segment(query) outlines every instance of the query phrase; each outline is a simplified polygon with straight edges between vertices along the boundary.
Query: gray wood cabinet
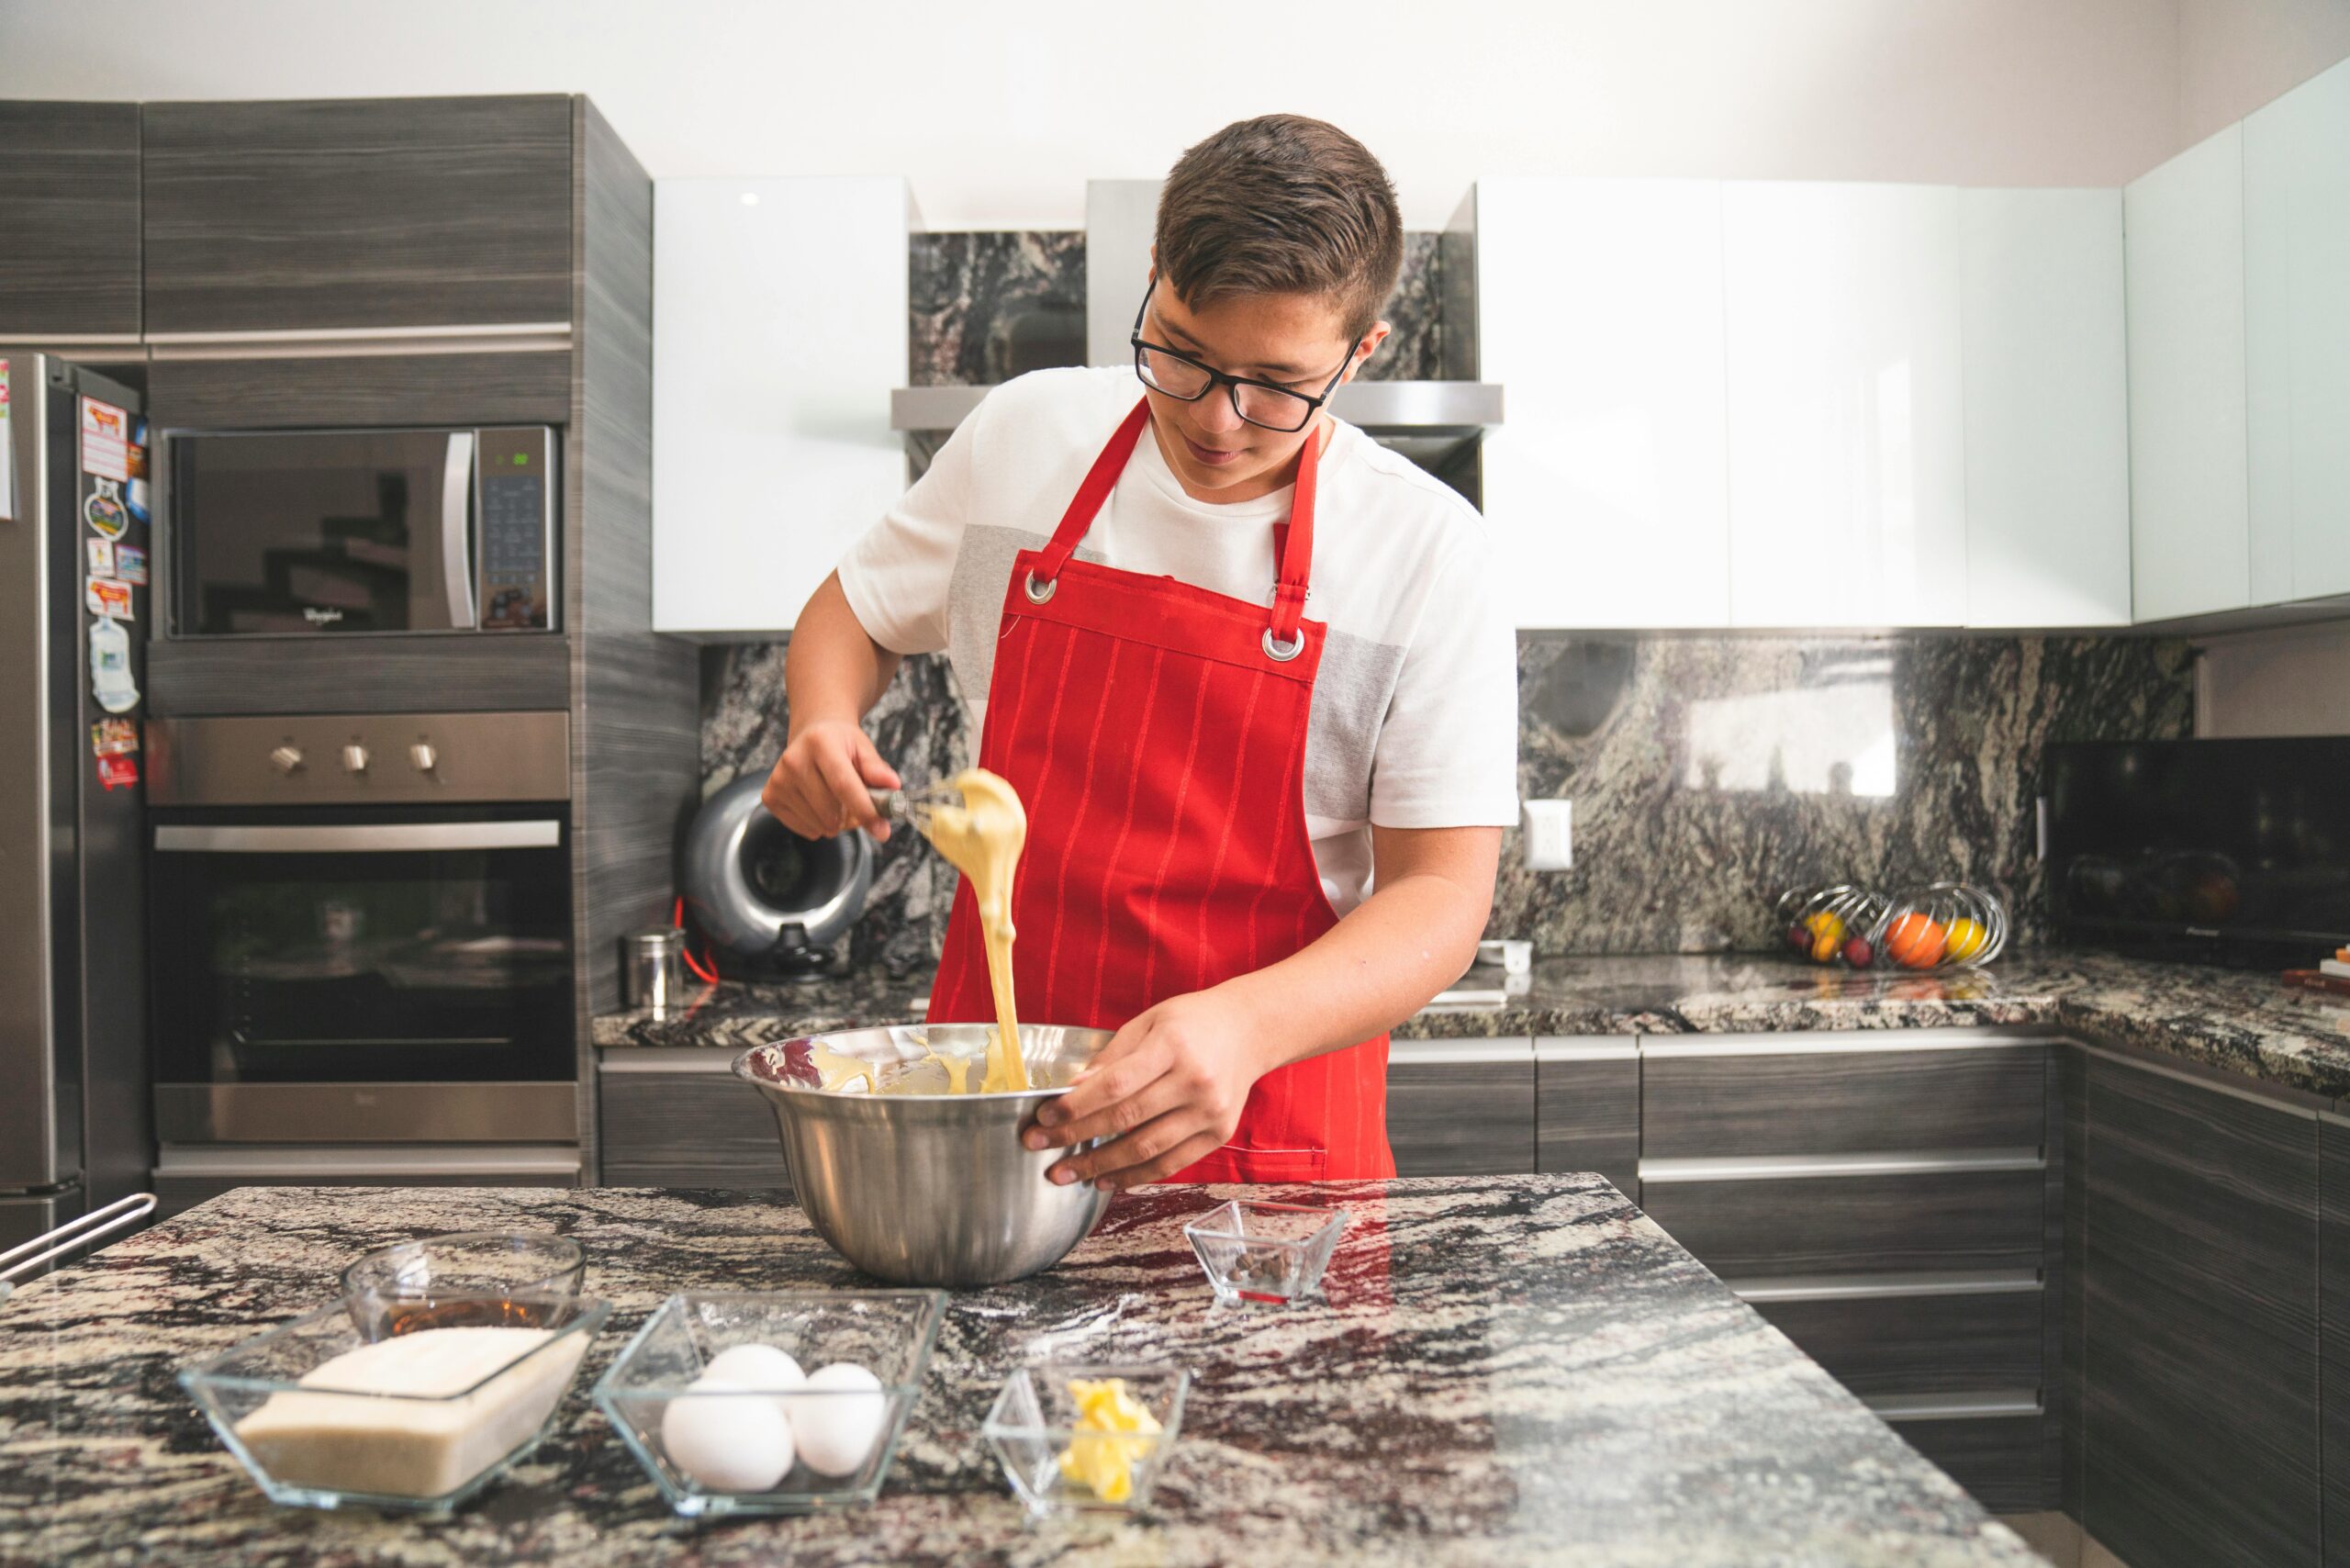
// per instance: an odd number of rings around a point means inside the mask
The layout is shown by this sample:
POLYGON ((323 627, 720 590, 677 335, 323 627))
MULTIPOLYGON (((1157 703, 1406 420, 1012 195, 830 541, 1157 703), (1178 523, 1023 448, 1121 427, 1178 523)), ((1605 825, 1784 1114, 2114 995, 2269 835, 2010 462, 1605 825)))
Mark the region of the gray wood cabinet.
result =
POLYGON ((1876 1274, 1905 1271, 2033 1271, 2041 1266, 2042 1171, 2033 1168, 1661 1181, 1644 1156, 1641 1202, 1651 1216, 1707 1265, 1733 1283, 1756 1276, 1876 1274))
POLYGON ((140 110, 135 103, 0 102, 0 211, 6 218, 0 235, 0 342, 27 338, 124 338, 140 332, 140 110))
POLYGON ((636 1050, 607 1056, 598 1078, 601 1180, 605 1185, 789 1190, 790 1181, 774 1114, 755 1090, 735 1079, 728 1069, 734 1052, 680 1049, 674 1051, 636 1050))
POLYGON ((2320 1123, 2320 1359, 2322 1555, 2328 1568, 2350 1568, 2350 1122, 2326 1115, 2320 1123))
POLYGON ((2306 1563, 2319 1560, 2318 1124, 2314 1111, 2092 1050, 2085 1068, 2085 1231, 2082 1522, 2091 1535, 2135 1568, 2224 1562, 2306 1563))
POLYGON ((1518 1037, 1485 1040, 1399 1041, 1392 1045, 1387 1079, 1388 1137, 1400 1176, 1524 1174, 1536 1170, 1535 1109, 1535 1062, 1531 1039, 1518 1037))
POLYGON ((573 314, 574 110, 569 97, 550 95, 338 101, 149 104, 144 110, 145 328, 152 335, 569 322, 573 314))
POLYGON ((1639 1105, 1640 1063, 1636 1037, 1538 1037, 1534 1043, 1536 1095, 1536 1170, 1544 1172, 1595 1171, 1637 1201, 1641 1133, 1639 1105))
POLYGON ((1650 1040, 1643 1053, 1642 1152, 1651 1158, 1797 1155, 2036 1148, 2042 1143, 2046 1045, 2037 1042, 1992 1047, 1964 1041, 1937 1047, 1916 1045, 1919 1031, 1786 1036, 1758 1050, 1729 1054, 1706 1040, 1650 1040))

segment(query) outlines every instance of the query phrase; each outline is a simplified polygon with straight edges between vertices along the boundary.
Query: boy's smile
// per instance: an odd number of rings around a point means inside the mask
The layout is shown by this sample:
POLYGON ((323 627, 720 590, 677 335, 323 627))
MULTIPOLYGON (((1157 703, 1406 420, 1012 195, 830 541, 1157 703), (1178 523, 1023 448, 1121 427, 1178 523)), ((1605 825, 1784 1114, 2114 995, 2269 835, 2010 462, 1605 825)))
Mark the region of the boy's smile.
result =
MULTIPOLYGON (((1342 362, 1348 380, 1389 330, 1385 321, 1375 322, 1351 358, 1344 324, 1327 298, 1300 294, 1238 294, 1195 310, 1185 306, 1169 286, 1152 288, 1140 335, 1225 373, 1286 386, 1308 398, 1318 397, 1342 362)), ((1147 387, 1154 432, 1169 468, 1192 499, 1222 504, 1260 498, 1292 482, 1295 460, 1305 441, 1324 430, 1326 418, 1320 412, 1300 431, 1269 430, 1240 419, 1223 385, 1190 403, 1147 387)))

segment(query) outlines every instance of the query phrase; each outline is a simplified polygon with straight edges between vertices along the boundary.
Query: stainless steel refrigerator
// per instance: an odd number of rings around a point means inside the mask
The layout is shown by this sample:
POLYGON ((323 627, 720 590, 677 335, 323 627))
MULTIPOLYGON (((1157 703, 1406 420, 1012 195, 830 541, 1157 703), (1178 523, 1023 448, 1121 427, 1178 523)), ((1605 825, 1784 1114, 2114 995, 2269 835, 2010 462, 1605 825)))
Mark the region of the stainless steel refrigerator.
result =
POLYGON ((152 614, 144 424, 139 394, 108 377, 45 354, 0 347, 0 661, 7 672, 0 683, 0 1249, 147 1185, 151 1164, 147 1038, 142 736, 145 632, 152 614))

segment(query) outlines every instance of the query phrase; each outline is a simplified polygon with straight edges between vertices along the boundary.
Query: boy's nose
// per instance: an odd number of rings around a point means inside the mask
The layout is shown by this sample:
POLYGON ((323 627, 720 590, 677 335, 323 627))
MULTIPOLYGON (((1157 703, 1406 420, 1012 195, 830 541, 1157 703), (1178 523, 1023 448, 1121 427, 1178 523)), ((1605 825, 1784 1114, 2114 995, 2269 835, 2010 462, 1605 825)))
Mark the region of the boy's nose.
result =
POLYGON ((1192 405, 1196 425, 1203 433, 1223 436, 1237 431, 1245 423, 1238 416, 1224 388, 1218 387, 1192 405))

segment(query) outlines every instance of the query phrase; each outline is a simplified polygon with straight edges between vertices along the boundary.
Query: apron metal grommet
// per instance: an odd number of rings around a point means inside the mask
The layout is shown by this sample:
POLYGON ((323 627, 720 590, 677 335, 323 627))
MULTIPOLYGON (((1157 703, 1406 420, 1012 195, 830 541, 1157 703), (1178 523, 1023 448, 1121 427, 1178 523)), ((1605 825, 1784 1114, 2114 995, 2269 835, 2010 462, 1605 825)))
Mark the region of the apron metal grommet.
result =
POLYGON ((1048 601, 1057 591, 1058 582, 1057 577, 1044 579, 1042 583, 1033 571, 1026 576, 1024 586, 1025 596, 1032 603, 1041 605, 1048 601))
POLYGON ((1276 643, 1271 627, 1268 627, 1262 636, 1262 647, 1268 656, 1277 662, 1288 662, 1295 658, 1304 648, 1304 639, 1302 628, 1286 644, 1276 643))

